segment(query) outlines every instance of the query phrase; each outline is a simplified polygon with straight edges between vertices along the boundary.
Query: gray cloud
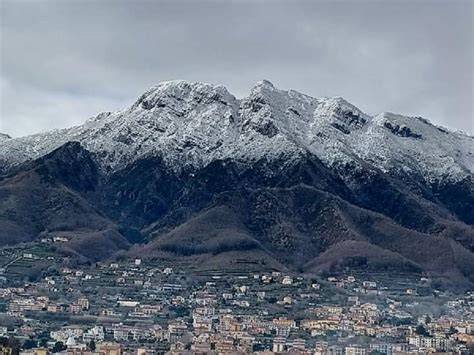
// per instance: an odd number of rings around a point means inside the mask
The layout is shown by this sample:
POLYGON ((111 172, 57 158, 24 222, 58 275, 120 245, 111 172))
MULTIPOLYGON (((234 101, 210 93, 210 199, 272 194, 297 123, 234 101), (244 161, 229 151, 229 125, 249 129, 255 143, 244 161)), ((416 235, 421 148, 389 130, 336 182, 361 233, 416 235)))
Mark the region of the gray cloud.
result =
POLYGON ((132 103, 144 90, 160 81, 174 79, 194 80, 222 84, 237 96, 244 96, 255 82, 263 78, 269 79, 280 88, 298 90, 314 96, 342 96, 370 114, 386 111, 422 116, 448 127, 473 133, 473 2, 469 0, 443 1, 439 0, 293 1, 106 1, 81 0, 63 1, 24 1, 2 0, 0 6, 0 131, 17 136, 80 123, 100 111, 120 109, 132 103))

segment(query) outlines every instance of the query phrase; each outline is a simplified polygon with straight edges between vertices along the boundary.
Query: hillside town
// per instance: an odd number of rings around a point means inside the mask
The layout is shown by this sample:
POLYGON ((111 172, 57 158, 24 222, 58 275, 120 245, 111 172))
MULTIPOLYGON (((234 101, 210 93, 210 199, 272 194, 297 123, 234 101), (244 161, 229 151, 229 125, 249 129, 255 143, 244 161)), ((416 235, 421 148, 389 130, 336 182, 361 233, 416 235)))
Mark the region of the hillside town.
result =
POLYGON ((0 355, 474 355, 474 0, 0 0, 0 355))
POLYGON ((427 277, 360 273, 310 276, 278 271, 246 272, 223 272, 213 271, 189 273, 172 266, 160 266, 139 258, 66 267, 54 266, 55 256, 38 255, 31 251, 12 248, 1 251, 0 284, 0 355, 88 354, 118 355, 124 354, 298 354, 358 355, 375 354, 472 354, 474 343, 474 292, 465 292, 460 296, 436 289, 434 281, 427 277), (51 266, 36 276, 27 278, 23 268, 32 268, 45 259, 51 261, 51 266))

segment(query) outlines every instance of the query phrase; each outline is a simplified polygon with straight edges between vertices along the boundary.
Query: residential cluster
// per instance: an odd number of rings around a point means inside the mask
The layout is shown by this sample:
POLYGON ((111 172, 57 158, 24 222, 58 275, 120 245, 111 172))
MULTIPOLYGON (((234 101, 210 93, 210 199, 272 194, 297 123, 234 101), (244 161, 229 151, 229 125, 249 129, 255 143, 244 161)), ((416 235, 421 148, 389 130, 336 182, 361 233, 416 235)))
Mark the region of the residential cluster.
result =
POLYGON ((464 293, 460 296, 435 289, 429 277, 377 274, 353 274, 308 276, 276 271, 254 272, 183 271, 175 266, 163 265, 140 259, 52 268, 39 275, 35 281, 23 280, 20 274, 14 272, 15 262, 42 259, 30 255, 8 255, 10 261, 0 269, 0 355, 86 354, 116 355, 125 354, 303 354, 337 355, 400 354, 471 354, 474 347, 474 293, 464 293))

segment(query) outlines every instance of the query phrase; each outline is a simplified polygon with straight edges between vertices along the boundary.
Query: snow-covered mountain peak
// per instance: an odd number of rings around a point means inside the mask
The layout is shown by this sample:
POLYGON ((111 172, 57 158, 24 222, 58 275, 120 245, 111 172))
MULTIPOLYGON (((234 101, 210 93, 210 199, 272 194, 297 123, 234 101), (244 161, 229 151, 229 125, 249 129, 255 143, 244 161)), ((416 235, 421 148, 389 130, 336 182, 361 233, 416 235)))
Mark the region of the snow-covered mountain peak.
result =
POLYGON ((276 89, 274 85, 271 81, 266 79, 263 79, 258 81, 254 84, 253 88, 262 87, 266 87, 272 89, 276 89))
POLYGON ((280 90, 264 79, 253 86, 248 96, 238 100, 222 86, 196 82, 176 81, 163 82, 145 92, 133 105, 120 111, 100 113, 80 126, 12 139, 0 138, 0 170, 42 156, 69 141, 76 141, 95 154, 101 166, 106 170, 117 171, 142 158, 157 155, 163 157, 172 169, 180 169, 184 166, 201 167, 217 159, 231 159, 250 161, 263 158, 270 159, 284 156, 286 160, 297 159, 301 152, 308 152, 315 155, 328 165, 349 163, 353 166, 369 166, 386 171, 400 170, 414 172, 430 181, 436 181, 448 177, 455 180, 463 179, 474 172, 474 138, 438 127, 421 118, 385 113, 372 117, 342 98, 316 98, 291 90, 280 90))
POLYGON ((368 117, 367 115, 363 113, 360 109, 343 98, 341 97, 327 97, 325 98, 321 98, 317 99, 320 106, 321 105, 329 108, 333 111, 337 111, 335 110, 339 109, 342 111, 351 112, 354 114, 364 115, 368 117))
POLYGON ((192 105, 196 103, 200 103, 209 104, 215 102, 228 103, 232 103, 237 99, 230 94, 224 86, 208 84, 197 82, 189 82, 180 80, 172 81, 163 82, 151 88, 146 92, 132 105, 132 109, 140 108, 146 110, 150 110, 162 108, 168 105, 173 106, 177 104, 182 105, 192 105))
POLYGON ((264 79, 257 82, 252 86, 250 91, 250 95, 259 93, 264 92, 269 92, 277 90, 273 83, 268 80, 264 79))
POLYGON ((321 98, 317 99, 317 108, 315 114, 324 117, 334 117, 340 119, 344 116, 358 117, 366 121, 370 121, 371 117, 352 104, 347 101, 341 97, 332 97, 328 98, 321 98))

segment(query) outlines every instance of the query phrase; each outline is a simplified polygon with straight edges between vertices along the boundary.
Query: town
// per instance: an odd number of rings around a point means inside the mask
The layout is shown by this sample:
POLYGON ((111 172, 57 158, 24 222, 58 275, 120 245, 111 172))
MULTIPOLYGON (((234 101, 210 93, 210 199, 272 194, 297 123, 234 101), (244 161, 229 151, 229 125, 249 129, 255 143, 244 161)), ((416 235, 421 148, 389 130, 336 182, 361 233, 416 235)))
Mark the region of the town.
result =
POLYGON ((304 275, 276 270, 223 272, 217 271, 188 272, 176 265, 159 265, 155 262, 139 258, 64 266, 64 260, 44 246, 34 244, 19 248, 4 248, 0 252, 0 355, 87 354, 119 355, 124 354, 229 354, 233 353, 358 355, 375 354, 472 354, 474 347, 474 292, 464 292, 460 295, 437 289, 434 281, 424 276, 348 272, 336 275, 304 275))

